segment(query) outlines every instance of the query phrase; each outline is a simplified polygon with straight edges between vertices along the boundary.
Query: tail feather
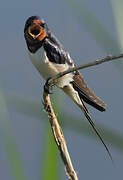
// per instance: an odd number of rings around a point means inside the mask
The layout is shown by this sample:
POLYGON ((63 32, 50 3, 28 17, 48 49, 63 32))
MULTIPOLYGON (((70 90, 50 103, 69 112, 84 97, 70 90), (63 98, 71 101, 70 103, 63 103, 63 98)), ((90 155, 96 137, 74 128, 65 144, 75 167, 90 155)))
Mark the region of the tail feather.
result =
POLYGON ((82 108, 83 111, 85 116, 86 116, 87 119, 91 126, 95 132, 97 136, 98 136, 105 148, 111 160, 113 161, 112 156, 107 146, 99 133, 96 128, 94 123, 93 122, 89 113, 85 105, 85 104, 82 99, 81 99, 83 107, 82 108))
POLYGON ((87 108, 86 108, 83 98, 80 97, 82 96, 80 96, 78 91, 75 89, 74 88, 72 85, 72 84, 69 85, 64 87, 63 90, 73 101, 77 104, 84 113, 84 114, 91 126, 95 132, 97 136, 98 136, 105 148, 111 160, 113 161, 112 158, 111 154, 108 148, 104 142, 101 136, 97 130, 93 121, 92 120, 87 108))

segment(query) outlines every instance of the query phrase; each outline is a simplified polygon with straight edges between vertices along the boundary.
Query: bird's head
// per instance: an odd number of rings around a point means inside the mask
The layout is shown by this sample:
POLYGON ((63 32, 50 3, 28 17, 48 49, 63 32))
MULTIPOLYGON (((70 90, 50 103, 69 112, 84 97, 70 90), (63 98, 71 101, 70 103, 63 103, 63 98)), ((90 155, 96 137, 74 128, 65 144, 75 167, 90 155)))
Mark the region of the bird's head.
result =
POLYGON ((28 48, 31 52, 35 52, 38 47, 41 47, 44 40, 47 36, 47 27, 46 23, 37 16, 32 16, 28 18, 25 24, 24 33, 24 35, 28 48))

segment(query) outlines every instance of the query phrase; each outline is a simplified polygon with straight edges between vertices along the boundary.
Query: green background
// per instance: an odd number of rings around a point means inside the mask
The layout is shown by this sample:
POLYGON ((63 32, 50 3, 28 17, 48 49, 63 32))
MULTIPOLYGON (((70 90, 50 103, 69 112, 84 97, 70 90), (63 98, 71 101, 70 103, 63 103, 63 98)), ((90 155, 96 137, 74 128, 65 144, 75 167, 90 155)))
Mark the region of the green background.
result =
MULTIPOLYGON (((13 0, 9 1, 5 0, 1 2, 0 11, 0 20, 1 24, 0 29, 0 119, 0 179, 11 180, 54 180, 67 179, 64 170, 62 161, 59 157, 59 153, 54 142, 48 122, 46 114, 43 110, 42 102, 42 94, 44 82, 29 60, 24 39, 23 32, 25 22, 28 17, 34 15, 38 15, 46 21, 49 27, 54 33, 64 46, 70 53, 77 65, 83 64, 106 56, 110 54, 117 55, 123 52, 123 10, 122 12, 123 2, 120 0, 117 1, 113 0, 95 0, 91 1, 87 0, 53 0, 17 1, 13 0)), ((122 179, 123 155, 123 118, 122 114, 123 110, 123 68, 122 59, 115 62, 112 62, 82 70, 82 73, 90 87, 102 98, 107 105, 107 111, 103 113, 99 112, 88 106, 90 113, 102 136, 109 148, 114 160, 115 166, 113 166, 104 148, 88 124, 82 113, 70 99, 59 90, 54 88, 52 99, 60 123, 63 128, 69 150, 75 169, 77 172, 79 179, 90 179, 111 180, 122 179)))

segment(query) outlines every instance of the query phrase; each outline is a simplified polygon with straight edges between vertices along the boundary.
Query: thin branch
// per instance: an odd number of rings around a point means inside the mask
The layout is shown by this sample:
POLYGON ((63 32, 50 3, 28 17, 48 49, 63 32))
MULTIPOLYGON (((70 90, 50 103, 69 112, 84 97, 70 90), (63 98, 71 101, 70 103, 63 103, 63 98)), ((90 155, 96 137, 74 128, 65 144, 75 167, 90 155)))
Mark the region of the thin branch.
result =
POLYGON ((49 119, 52 130, 54 137, 56 143, 60 152, 61 157, 63 161, 65 168, 65 170, 69 180, 78 180, 77 174, 76 173, 73 167, 70 157, 67 147, 65 139, 61 128, 58 122, 51 104, 49 92, 50 87, 55 84, 55 81, 59 78, 69 73, 82 69, 93 66, 101 64, 105 62, 107 62, 118 59, 123 58, 123 54, 121 54, 117 56, 111 56, 111 55, 106 57, 102 59, 99 59, 95 61, 85 64, 80 66, 74 67, 66 71, 60 73, 54 76, 47 80, 44 86, 43 101, 44 99, 44 107, 46 111, 48 114, 49 119))
POLYGON ((97 65, 102 64, 102 63, 111 61, 116 60, 122 58, 123 58, 123 54, 119 54, 121 55, 115 56, 110 55, 102 59, 98 59, 92 62, 90 62, 86 64, 71 68, 65 71, 59 73, 55 75, 48 80, 47 85, 50 86, 54 84, 55 80, 56 80, 61 77, 72 72, 82 69, 97 65))
POLYGON ((61 157, 63 161, 65 167, 66 175, 67 175, 69 180, 78 180, 77 174, 76 173, 73 167, 70 157, 67 147, 65 139, 61 128, 58 122, 53 109, 51 104, 50 97, 50 96, 45 90, 44 88, 43 98, 44 102, 44 107, 45 109, 48 114, 49 121, 51 126, 55 141, 57 145, 60 152, 61 157))

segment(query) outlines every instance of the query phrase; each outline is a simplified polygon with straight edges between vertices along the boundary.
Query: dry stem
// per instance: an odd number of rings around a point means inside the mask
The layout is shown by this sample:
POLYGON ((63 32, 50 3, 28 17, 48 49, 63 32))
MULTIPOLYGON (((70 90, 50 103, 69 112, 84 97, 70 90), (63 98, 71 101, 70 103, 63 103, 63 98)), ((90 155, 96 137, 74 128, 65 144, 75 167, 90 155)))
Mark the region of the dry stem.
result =
POLYGON ((77 174, 76 173, 73 167, 70 157, 67 147, 65 139, 61 128, 58 122, 53 109, 51 103, 50 99, 50 95, 46 92, 44 91, 43 97, 44 101, 44 106, 46 111, 47 111, 50 123, 54 137, 55 140, 57 145, 60 152, 61 157, 63 161, 65 168, 65 170, 69 180, 78 180, 77 174))
POLYGON ((54 84, 55 80, 56 80, 61 77, 69 73, 82 69, 97 65, 102 64, 102 63, 112 61, 118 59, 123 58, 123 54, 119 54, 121 55, 115 56, 110 55, 104 58, 95 60, 95 61, 90 62, 86 64, 82 65, 76 67, 76 66, 67 70, 63 72, 61 72, 56 75, 55 75, 48 80, 47 85, 50 86, 54 84))
POLYGON ((44 91, 43 95, 44 103, 45 110, 47 111, 48 115, 52 130, 54 137, 55 140, 57 145, 60 152, 61 157, 63 161, 65 168, 65 170, 69 180, 78 180, 77 174, 76 173, 73 167, 70 157, 67 147, 65 139, 61 128, 58 122, 51 104, 50 97, 48 91, 50 87, 50 86, 54 85, 55 80, 56 80, 61 77, 69 73, 82 69, 93 66, 101 64, 105 62, 111 61, 114 60, 121 58, 123 58, 123 54, 121 54, 117 56, 111 56, 111 55, 104 58, 103 59, 99 59, 95 61, 89 63, 76 67, 70 69, 66 71, 60 73, 52 77, 48 80, 47 81, 44 87, 44 91))

